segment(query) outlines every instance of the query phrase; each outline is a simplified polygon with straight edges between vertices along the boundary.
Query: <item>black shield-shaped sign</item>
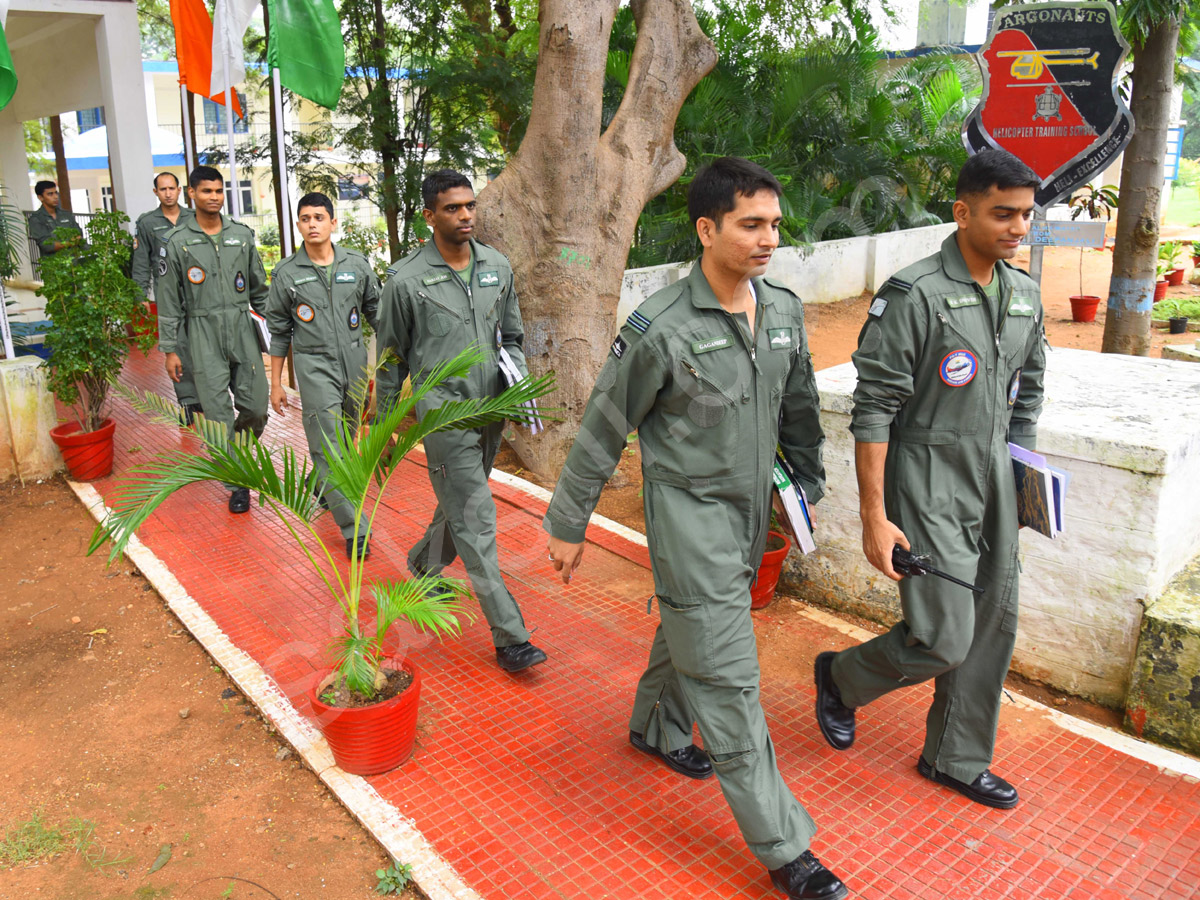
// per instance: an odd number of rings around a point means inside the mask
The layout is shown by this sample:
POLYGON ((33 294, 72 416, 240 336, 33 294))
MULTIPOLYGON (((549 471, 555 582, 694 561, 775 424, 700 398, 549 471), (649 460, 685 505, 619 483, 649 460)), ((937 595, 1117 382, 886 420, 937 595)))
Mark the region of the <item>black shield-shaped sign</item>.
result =
POLYGON ((1117 91, 1118 72, 1129 48, 1119 31, 1116 12, 1108 2, 1051 2, 1004 7, 996 12, 991 33, 977 56, 983 75, 983 96, 964 126, 963 138, 969 154, 991 147, 1005 149, 1023 160, 1042 179, 1034 203, 1043 210, 1106 168, 1132 137, 1133 118, 1117 91))

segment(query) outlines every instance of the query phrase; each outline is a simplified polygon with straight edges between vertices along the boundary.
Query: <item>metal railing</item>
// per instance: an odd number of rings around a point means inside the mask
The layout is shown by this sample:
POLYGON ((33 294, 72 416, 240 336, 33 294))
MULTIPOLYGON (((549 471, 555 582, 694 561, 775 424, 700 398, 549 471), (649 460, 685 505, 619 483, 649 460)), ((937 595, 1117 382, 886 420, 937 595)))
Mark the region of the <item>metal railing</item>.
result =
MULTIPOLYGON (((33 278, 41 281, 40 262, 44 254, 38 242, 30 236, 28 240, 29 257, 33 278)), ((92 213, 73 213, 76 220, 81 227, 85 240, 90 239, 90 229, 91 221, 96 214, 92 213)), ((23 211, 28 225, 29 218, 33 215, 33 211, 23 211)))

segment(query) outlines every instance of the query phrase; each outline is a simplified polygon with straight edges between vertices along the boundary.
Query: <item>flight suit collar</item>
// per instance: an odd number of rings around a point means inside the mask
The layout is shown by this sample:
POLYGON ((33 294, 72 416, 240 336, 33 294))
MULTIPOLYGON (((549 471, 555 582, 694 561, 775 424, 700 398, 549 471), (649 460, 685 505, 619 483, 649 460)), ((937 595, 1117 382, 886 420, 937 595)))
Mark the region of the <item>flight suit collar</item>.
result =
MULTIPOLYGON (((180 222, 178 227, 185 227, 193 231, 208 237, 214 237, 203 230, 198 221, 197 217, 193 215, 185 222, 180 222)), ((222 214, 221 215, 221 232, 223 232, 235 222, 222 214)))
MULTIPOLYGON (((306 247, 302 241, 295 254, 295 263, 315 269, 318 267, 308 256, 306 247)), ((334 257, 332 264, 336 269, 348 256, 348 252, 343 248, 335 243, 333 245, 334 257)))
MULTIPOLYGON (((716 297, 701 268, 700 260, 696 259, 688 276, 688 282, 692 305, 698 309, 724 309, 716 297)), ((774 302, 769 289, 764 283, 763 277, 751 279, 758 303, 770 305, 774 302)))
MULTIPOLYGON (((444 259, 431 237, 423 246, 421 250, 421 260, 425 265, 442 267, 454 271, 444 259)), ((469 241, 472 252, 472 260, 477 264, 487 261, 489 256, 486 248, 472 237, 469 241)))
MULTIPOLYGON (((976 282, 967 267, 956 240, 957 231, 947 237, 943 242, 941 248, 941 257, 942 267, 946 276, 956 281, 975 286, 976 282)), ((1009 270, 1009 266, 1004 260, 997 260, 994 265, 994 277, 999 279, 1000 295, 1004 296, 1013 284, 1013 279, 1009 270)))

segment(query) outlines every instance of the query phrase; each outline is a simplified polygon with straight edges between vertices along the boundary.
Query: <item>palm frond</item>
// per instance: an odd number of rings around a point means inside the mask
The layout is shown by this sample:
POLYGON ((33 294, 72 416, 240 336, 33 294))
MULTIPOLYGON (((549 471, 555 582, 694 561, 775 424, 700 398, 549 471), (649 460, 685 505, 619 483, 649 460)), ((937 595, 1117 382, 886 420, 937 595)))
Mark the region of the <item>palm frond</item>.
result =
POLYGON ((464 605, 464 600, 472 598, 468 586, 461 580, 430 575, 417 577, 404 581, 372 582, 371 593, 377 604, 376 621, 376 640, 380 643, 388 630, 398 619, 405 619, 419 631, 430 633, 438 637, 460 635, 462 626, 459 615, 468 623, 475 621, 475 614, 464 605))

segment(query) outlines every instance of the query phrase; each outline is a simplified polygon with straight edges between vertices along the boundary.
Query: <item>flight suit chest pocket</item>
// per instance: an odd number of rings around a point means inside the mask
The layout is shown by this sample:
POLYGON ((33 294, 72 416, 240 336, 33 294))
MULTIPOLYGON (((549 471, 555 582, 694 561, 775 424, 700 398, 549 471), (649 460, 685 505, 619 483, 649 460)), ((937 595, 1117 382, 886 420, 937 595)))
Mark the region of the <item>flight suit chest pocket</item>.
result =
POLYGON ((1026 298, 1016 296, 1010 302, 1001 335, 1001 348, 1007 364, 1016 364, 1027 356, 1030 344, 1037 327, 1039 315, 1032 303, 1026 298))
POLYGON ((900 438, 915 443, 942 443, 953 439, 953 435, 972 435, 977 432, 988 403, 986 385, 990 378, 985 369, 991 364, 989 355, 979 347, 987 309, 976 308, 938 311, 936 317, 935 339, 930 341, 923 366, 924 375, 906 406, 900 424, 900 438), (953 316, 954 312, 969 314, 971 318, 953 316))
POLYGON ((428 290, 417 290, 417 296, 419 307, 419 318, 430 335, 437 337, 443 337, 460 324, 468 324, 470 320, 466 305, 467 299, 465 294, 460 298, 450 294, 449 290, 432 291, 428 290))

